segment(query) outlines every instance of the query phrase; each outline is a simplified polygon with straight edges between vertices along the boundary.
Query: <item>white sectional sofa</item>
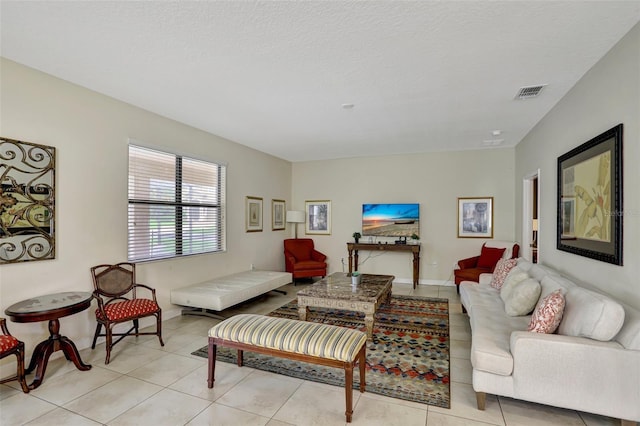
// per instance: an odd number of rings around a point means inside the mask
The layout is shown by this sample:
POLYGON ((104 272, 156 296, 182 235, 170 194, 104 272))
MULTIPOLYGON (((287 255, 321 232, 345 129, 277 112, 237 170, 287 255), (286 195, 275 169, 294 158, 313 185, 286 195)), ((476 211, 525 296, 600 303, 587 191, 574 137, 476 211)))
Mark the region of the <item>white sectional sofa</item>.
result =
POLYGON ((527 331, 531 315, 507 316, 501 292, 490 285, 492 274, 482 274, 478 283, 466 281, 460 284, 461 301, 469 316, 472 331, 471 361, 473 369, 473 387, 477 396, 478 408, 483 410, 487 393, 618 418, 623 425, 634 425, 640 421, 640 311, 612 298, 562 276, 556 271, 520 258, 517 263, 518 267, 540 283, 541 292, 538 303, 551 292, 560 288, 565 297, 564 315, 555 334, 544 334, 527 331))

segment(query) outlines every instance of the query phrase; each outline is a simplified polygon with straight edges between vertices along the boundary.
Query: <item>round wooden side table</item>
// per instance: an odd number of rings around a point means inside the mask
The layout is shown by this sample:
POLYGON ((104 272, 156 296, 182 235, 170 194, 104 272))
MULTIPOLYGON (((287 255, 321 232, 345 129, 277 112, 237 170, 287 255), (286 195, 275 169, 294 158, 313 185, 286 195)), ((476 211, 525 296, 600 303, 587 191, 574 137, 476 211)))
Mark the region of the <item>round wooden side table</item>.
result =
POLYGON ((88 292, 64 292, 36 297, 16 303, 5 309, 5 313, 13 322, 22 323, 49 321, 48 327, 50 334, 48 339, 39 343, 34 350, 30 363, 24 373, 29 374, 35 370, 35 376, 33 382, 29 385, 29 389, 35 389, 42 383, 50 355, 55 351, 62 350, 66 358, 74 363, 79 370, 84 371, 91 369, 91 365, 83 363, 75 345, 69 338, 60 335, 60 318, 77 313, 90 307, 93 296, 88 292))

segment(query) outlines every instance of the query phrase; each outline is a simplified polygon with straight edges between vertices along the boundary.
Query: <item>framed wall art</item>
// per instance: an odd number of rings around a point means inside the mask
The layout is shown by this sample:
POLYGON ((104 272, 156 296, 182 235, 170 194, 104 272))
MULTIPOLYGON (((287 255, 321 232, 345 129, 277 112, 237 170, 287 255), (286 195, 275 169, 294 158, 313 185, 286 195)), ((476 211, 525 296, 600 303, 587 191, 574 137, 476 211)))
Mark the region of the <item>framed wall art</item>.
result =
POLYGON ((286 225, 285 220, 286 204, 284 200, 272 199, 272 230, 276 231, 277 230, 284 230, 286 225))
POLYGON ((263 232, 263 199, 259 197, 247 196, 246 199, 245 212, 246 210, 246 232, 263 232))
POLYGON ((0 264, 51 259, 55 259, 55 236, 54 232, 55 212, 55 159, 56 149, 53 147, 5 138, 0 138, 0 264))
POLYGON ((622 151, 623 125, 619 124, 558 158, 557 217, 557 249, 617 265, 622 265, 623 234, 622 171, 622 151))
POLYGON ((458 238, 493 238, 493 197, 469 197, 467 198, 458 198, 458 238))
POLYGON ((311 201, 305 201, 305 207, 307 218, 305 228, 305 234, 331 235, 331 201, 325 200, 313 200, 311 201))

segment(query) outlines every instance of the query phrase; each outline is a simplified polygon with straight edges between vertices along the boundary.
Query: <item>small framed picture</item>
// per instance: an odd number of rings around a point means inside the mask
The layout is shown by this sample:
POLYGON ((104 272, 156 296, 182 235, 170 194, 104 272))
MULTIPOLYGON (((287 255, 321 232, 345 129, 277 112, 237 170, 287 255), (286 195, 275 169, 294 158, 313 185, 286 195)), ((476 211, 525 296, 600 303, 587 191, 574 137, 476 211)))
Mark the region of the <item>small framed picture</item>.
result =
POLYGON ((313 200, 311 201, 305 201, 305 208, 307 217, 305 231, 306 234, 331 235, 331 201, 325 200, 313 200))
POLYGON ((263 199, 259 197, 247 196, 246 199, 246 204, 245 208, 246 212, 246 232, 263 232, 263 199))
POLYGON ((458 238, 493 238, 493 197, 471 197, 469 198, 458 198, 458 238))
POLYGON ((272 199, 272 231, 281 230, 285 230, 285 220, 286 204, 284 200, 272 199))

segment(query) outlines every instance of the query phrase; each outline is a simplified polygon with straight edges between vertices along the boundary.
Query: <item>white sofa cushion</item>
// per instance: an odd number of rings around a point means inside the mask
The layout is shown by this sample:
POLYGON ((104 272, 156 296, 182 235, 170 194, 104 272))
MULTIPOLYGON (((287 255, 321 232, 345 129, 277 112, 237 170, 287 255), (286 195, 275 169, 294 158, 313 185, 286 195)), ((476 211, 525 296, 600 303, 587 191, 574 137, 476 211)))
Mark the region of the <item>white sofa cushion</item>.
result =
MULTIPOLYGON (((505 311, 508 316, 519 316, 528 315, 535 307, 540 295, 541 289, 540 283, 536 280, 531 278, 528 278, 512 286, 512 290, 507 291, 507 295, 503 297, 503 290, 500 295, 505 305, 505 311)), ((502 288, 505 290, 506 285, 502 288)))
MULTIPOLYGON (((557 290, 561 290, 561 291, 564 296, 570 288, 576 287, 576 284, 569 280, 563 277, 556 275, 546 275, 540 280, 541 286, 541 292, 539 300, 537 304, 536 308, 539 307, 545 297, 557 290)), ((531 274, 530 274, 534 278, 538 279, 531 274)))
POLYGON ((624 322, 625 314, 623 307, 618 303, 604 295, 577 286, 569 289, 565 295, 566 303, 562 321, 557 332, 564 335, 590 338, 602 341, 609 341, 619 332, 624 322))

